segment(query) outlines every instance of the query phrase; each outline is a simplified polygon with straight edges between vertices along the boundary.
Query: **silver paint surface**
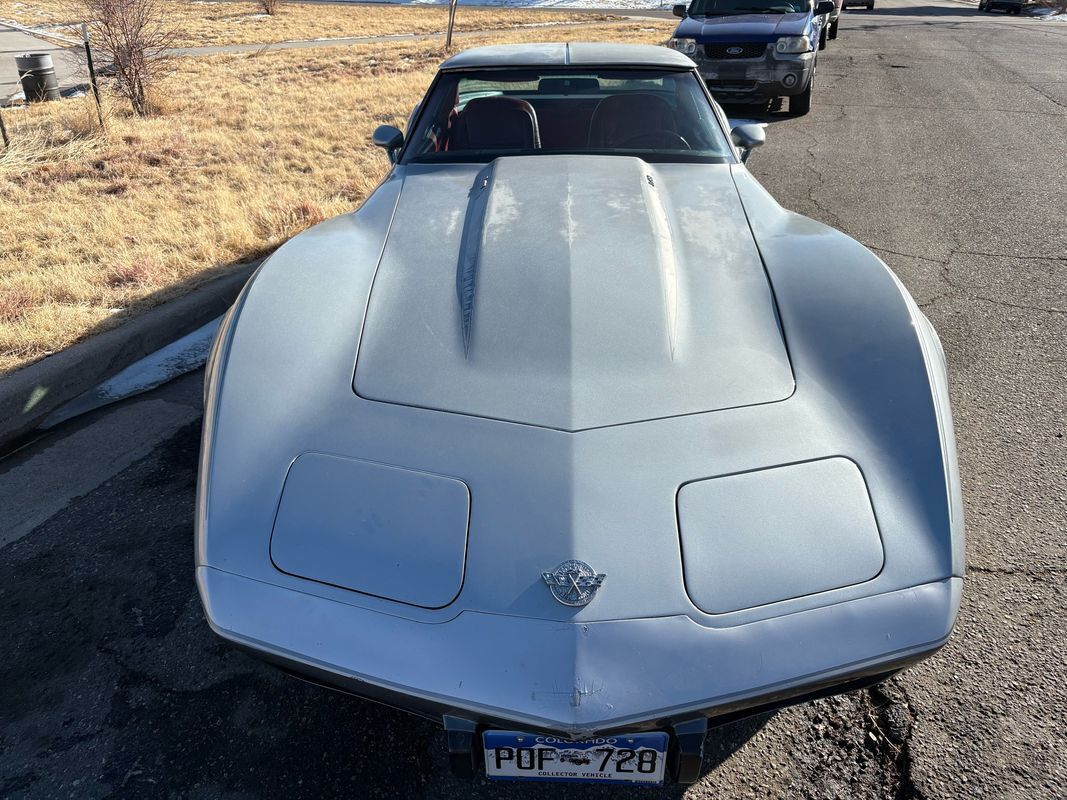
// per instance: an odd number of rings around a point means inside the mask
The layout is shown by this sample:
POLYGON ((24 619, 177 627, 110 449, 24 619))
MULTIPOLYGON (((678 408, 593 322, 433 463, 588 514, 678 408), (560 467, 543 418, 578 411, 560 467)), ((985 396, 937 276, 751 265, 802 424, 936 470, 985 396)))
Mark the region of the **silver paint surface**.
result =
POLYGON ((279 570, 308 579, 426 608, 446 607, 456 596, 462 584, 470 502, 468 489, 461 481, 441 476, 320 453, 306 453, 297 458, 287 474, 270 543, 271 558, 279 570), (405 497, 405 502, 397 504, 396 497, 405 497))
POLYGON ((412 233, 388 238, 373 287, 356 362, 355 389, 361 397, 571 431, 782 400, 794 392, 793 378, 766 276, 726 166, 653 165, 631 157, 577 156, 543 157, 500 158, 489 166, 457 165, 448 168, 408 167, 393 221, 394 230, 412 233))
POLYGON ((508 67, 585 65, 594 66, 627 66, 692 70, 695 62, 679 52, 655 45, 644 45, 580 42, 576 43, 534 43, 518 45, 494 45, 472 48, 453 55, 440 65, 440 70, 474 69, 508 67))
POLYGON ((884 559, 878 528, 862 474, 852 461, 836 457, 692 482, 680 488, 677 500, 686 588, 695 605, 709 613, 725 613, 857 584, 871 579, 879 573, 884 559))

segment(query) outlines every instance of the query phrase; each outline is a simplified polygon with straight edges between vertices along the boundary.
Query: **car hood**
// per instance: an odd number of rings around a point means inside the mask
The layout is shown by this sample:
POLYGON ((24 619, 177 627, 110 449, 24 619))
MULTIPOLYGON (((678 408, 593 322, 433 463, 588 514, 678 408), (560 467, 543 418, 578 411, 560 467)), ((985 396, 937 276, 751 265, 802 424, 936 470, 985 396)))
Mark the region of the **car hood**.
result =
POLYGON ((700 43, 735 42, 764 42, 773 41, 780 36, 805 34, 810 17, 807 12, 776 15, 772 14, 757 14, 698 18, 688 17, 679 24, 675 37, 694 38, 700 43))
POLYGON ((358 349, 354 388, 363 398, 571 431, 782 400, 792 394, 794 382, 768 281, 727 165, 649 164, 637 158, 583 156, 502 157, 488 165, 408 166, 374 282, 358 349))

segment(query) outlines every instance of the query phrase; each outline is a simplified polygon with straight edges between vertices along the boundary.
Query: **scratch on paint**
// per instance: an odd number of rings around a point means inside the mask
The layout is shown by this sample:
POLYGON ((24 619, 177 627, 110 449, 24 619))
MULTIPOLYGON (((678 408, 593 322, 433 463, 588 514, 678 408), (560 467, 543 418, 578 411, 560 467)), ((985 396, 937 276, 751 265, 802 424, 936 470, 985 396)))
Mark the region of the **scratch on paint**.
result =
POLYGON ((587 687, 583 688, 580 680, 575 683, 572 695, 571 704, 575 708, 580 707, 583 697, 594 695, 602 691, 602 687, 597 687, 591 684, 587 687))
MULTIPOLYGON (((589 697, 603 692, 603 687, 599 687, 591 683, 584 687, 581 679, 576 679, 575 683, 572 689, 565 691, 554 690, 541 692, 541 696, 568 696, 573 707, 579 707, 585 697, 589 697)), ((538 698, 538 692, 531 691, 531 700, 536 701, 538 698)))

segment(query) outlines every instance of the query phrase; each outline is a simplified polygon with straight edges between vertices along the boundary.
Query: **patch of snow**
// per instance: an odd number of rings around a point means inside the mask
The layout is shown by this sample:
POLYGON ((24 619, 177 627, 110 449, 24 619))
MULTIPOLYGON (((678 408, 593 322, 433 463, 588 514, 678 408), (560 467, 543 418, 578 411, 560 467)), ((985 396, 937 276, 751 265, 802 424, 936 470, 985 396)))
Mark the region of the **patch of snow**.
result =
POLYGON ((221 321, 220 317, 189 334, 136 362, 93 389, 72 400, 54 411, 45 419, 40 428, 47 429, 74 417, 125 398, 148 391, 204 365, 215 334, 221 321))
POLYGON ((50 32, 46 28, 57 28, 62 29, 67 26, 60 24, 29 26, 10 19, 0 18, 0 23, 7 26, 32 35, 71 44, 80 44, 82 43, 78 40, 50 32))
POLYGON ((1031 16, 1037 17, 1043 21, 1063 22, 1067 22, 1067 13, 1054 13, 1054 10, 1050 8, 1041 8, 1037 9, 1034 9, 1029 12, 1031 16))

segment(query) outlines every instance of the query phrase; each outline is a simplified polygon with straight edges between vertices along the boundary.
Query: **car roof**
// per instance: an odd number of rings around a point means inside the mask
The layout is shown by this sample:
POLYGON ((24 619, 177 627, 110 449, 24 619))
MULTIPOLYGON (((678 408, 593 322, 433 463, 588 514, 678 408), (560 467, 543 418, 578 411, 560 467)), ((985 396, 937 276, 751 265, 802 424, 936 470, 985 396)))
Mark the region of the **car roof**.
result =
POLYGON ((577 42, 579 43, 544 43, 483 46, 466 50, 451 57, 440 65, 440 70, 453 70, 504 67, 551 66, 567 66, 574 65, 619 67, 652 67, 674 69, 694 69, 695 63, 686 56, 669 48, 652 45, 577 42))

